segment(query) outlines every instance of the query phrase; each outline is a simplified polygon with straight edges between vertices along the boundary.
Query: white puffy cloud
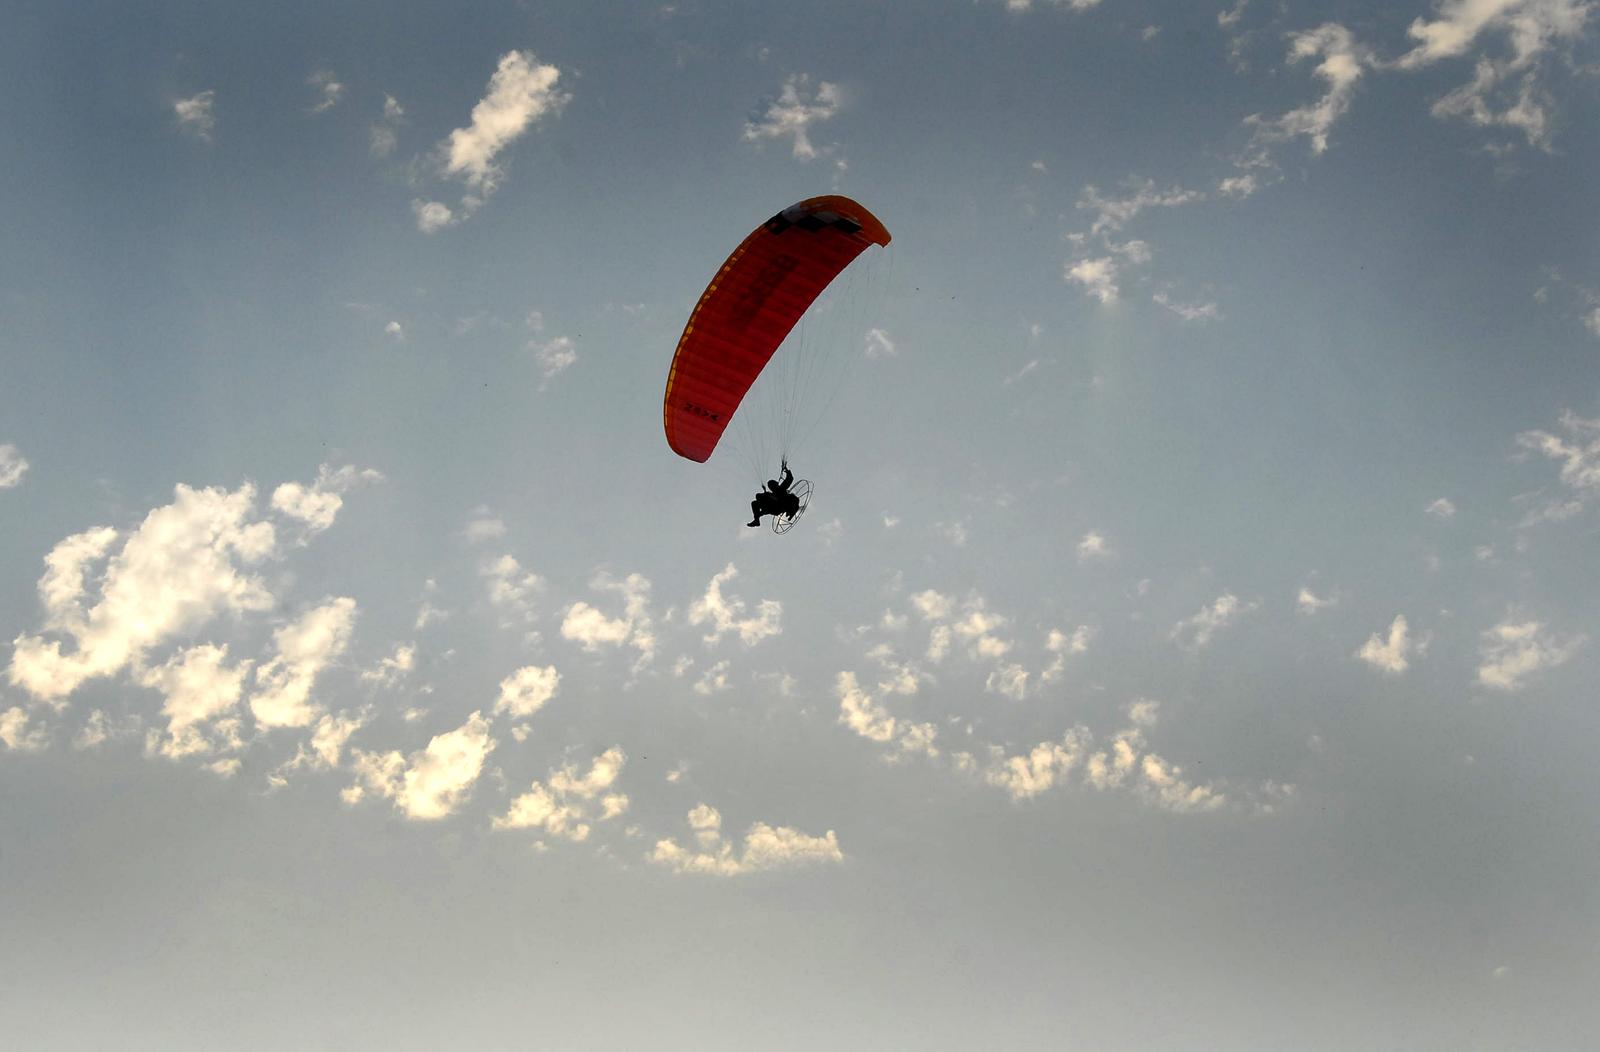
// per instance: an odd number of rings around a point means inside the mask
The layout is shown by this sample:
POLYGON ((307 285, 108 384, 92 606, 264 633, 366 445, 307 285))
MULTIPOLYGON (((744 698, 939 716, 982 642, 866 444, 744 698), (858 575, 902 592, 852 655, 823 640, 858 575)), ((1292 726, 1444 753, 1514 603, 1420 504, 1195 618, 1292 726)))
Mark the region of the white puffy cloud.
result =
POLYGON ((1415 18, 1407 33, 1417 44, 1394 64, 1399 69, 1414 70, 1468 54, 1485 35, 1504 36, 1510 53, 1498 59, 1480 54, 1475 61, 1473 79, 1439 99, 1432 108, 1433 116, 1464 118, 1479 126, 1510 128, 1521 132, 1530 145, 1549 148, 1550 104, 1538 82, 1544 56, 1561 43, 1571 44, 1582 38, 1594 5, 1587 0, 1440 0, 1434 19, 1415 18))
POLYGON ((382 473, 372 469, 357 469, 350 464, 332 471, 327 464, 319 465, 317 479, 309 486, 294 482, 281 483, 274 491, 271 500, 272 507, 283 515, 302 521, 313 534, 331 527, 343 505, 341 494, 361 482, 378 482, 384 479, 382 473))
POLYGON ((29 713, 19 706, 13 706, 0 712, 0 741, 7 749, 22 752, 34 752, 41 751, 49 746, 51 738, 48 728, 39 723, 33 723, 29 713))
POLYGON ((546 341, 532 341, 527 345, 538 363, 542 376, 540 390, 545 390, 550 381, 573 365, 578 359, 574 341, 570 337, 562 336, 546 341))
POLYGON ((459 218, 449 206, 441 202, 415 199, 411 204, 419 231, 425 234, 431 234, 459 222, 459 218))
POLYGON ((414 645, 402 644, 397 646, 391 655, 381 659, 376 666, 360 671, 360 677, 362 681, 386 688, 392 688, 406 678, 415 666, 416 649, 414 645))
POLYGON ((705 696, 726 690, 730 687, 729 671, 731 666, 730 661, 724 659, 709 667, 692 688, 695 692, 705 696))
POLYGON ((653 624, 648 611, 651 582, 640 574, 634 573, 619 581, 602 572, 592 580, 591 585, 595 589, 618 593, 623 601, 622 617, 610 618, 586 602, 578 601, 568 608, 561 626, 561 637, 579 644, 587 651, 596 652, 608 646, 632 645, 639 655, 634 667, 637 672, 654 657, 656 642, 653 624))
POLYGON ((703 638, 706 644, 714 645, 725 635, 734 634, 747 647, 781 633, 781 602, 765 598, 759 602, 753 615, 746 617, 747 604, 740 597, 723 595, 722 587, 739 573, 731 561, 723 570, 712 577, 704 595, 691 604, 688 615, 690 624, 697 627, 709 624, 710 630, 703 638))
POLYGON ((90 590, 87 572, 105 557, 122 534, 106 526, 64 539, 46 558, 47 571, 38 586, 46 610, 45 631, 70 638, 76 649, 63 653, 62 640, 27 634, 17 637, 8 674, 10 682, 42 700, 61 700, 88 679, 113 675, 128 666, 141 667, 147 651, 170 639, 198 628, 220 612, 265 611, 274 601, 262 580, 242 571, 242 565, 259 562, 275 552, 276 536, 270 522, 251 521, 255 490, 249 483, 232 492, 211 488, 198 490, 179 484, 172 504, 152 510, 108 562, 98 581, 99 600, 85 610, 90 590))
POLYGON ((469 213, 493 192, 504 173, 494 160, 508 146, 541 120, 556 115, 571 97, 556 88, 561 73, 554 65, 539 63, 532 51, 511 51, 502 56, 488 84, 487 94, 473 107, 470 125, 452 131, 444 144, 446 174, 464 178, 471 192, 464 205, 469 213))
POLYGON ((0 490, 18 486, 29 467, 29 463, 21 454, 16 445, 9 444, 0 444, 0 490))
POLYGON ((545 583, 537 574, 525 571, 518 561, 511 554, 505 554, 484 563, 480 568, 480 574, 485 579, 489 601, 496 607, 522 617, 528 617, 532 611, 532 597, 544 589, 545 583))
POLYGON ((316 677, 346 650, 351 636, 357 611, 354 599, 340 596, 310 610, 295 621, 280 628, 274 632, 275 655, 256 669, 256 688, 250 698, 250 708, 258 724, 264 728, 308 726, 316 720, 322 709, 310 700, 316 677))
POLYGON ((561 675, 553 665, 543 667, 530 665, 518 669, 501 681, 497 700, 494 707, 495 714, 508 713, 517 718, 525 718, 534 714, 553 698, 560 688, 561 675))
POLYGON ((1177 623, 1170 632, 1170 638, 1186 650, 1197 651, 1207 646, 1216 632, 1233 624, 1240 616, 1255 609, 1255 602, 1243 602, 1231 593, 1224 593, 1215 600, 1191 617, 1177 623))
POLYGON ((1301 586, 1297 596, 1297 605, 1300 612, 1306 615, 1311 615, 1337 604, 1338 600, 1336 595, 1322 597, 1317 595, 1307 586, 1301 586))
POLYGON ((1400 674, 1409 668, 1409 656, 1413 649, 1413 644, 1409 637, 1408 623, 1404 615, 1397 615, 1391 624, 1386 640, 1375 633, 1356 652, 1354 656, 1388 674, 1400 674))
POLYGON ((1097 531, 1092 530, 1085 533, 1076 546, 1076 554, 1079 562, 1108 558, 1111 553, 1109 543, 1105 536, 1097 531))
POLYGON ((398 142, 398 129, 404 123, 405 112, 402 106, 394 97, 386 95, 382 117, 369 129, 369 145, 373 157, 382 158, 389 156, 394 150, 398 142))
POLYGON ((174 113, 180 130, 193 135, 205 142, 210 142, 216 126, 215 103, 216 92, 212 90, 205 90, 187 98, 176 100, 173 104, 174 113))
POLYGON ((1063 276, 1065 280, 1083 285, 1087 294, 1103 304, 1108 304, 1118 299, 1119 291, 1117 285, 1118 266, 1111 256, 1080 260, 1065 266, 1063 276))
POLYGON ((835 687, 840 703, 839 721, 859 736, 891 748, 889 759, 894 760, 908 755, 939 756, 939 751, 934 743, 937 736, 937 729, 930 723, 917 724, 897 719, 878 703, 874 695, 861 688, 854 672, 845 671, 838 674, 835 687))
POLYGON ((141 684, 164 694, 162 711, 169 721, 165 735, 151 730, 146 749, 172 759, 220 751, 231 751, 243 746, 237 709, 251 664, 249 660, 227 665, 228 647, 205 644, 184 649, 160 666, 145 670, 138 679, 141 684))
POLYGON ((1442 520, 1450 520, 1456 513, 1456 506, 1448 498, 1440 497, 1429 504, 1425 510, 1426 514, 1442 520))
POLYGON ((822 152, 811 143, 810 133, 814 125, 832 118, 838 111, 842 102, 842 94, 837 84, 824 81, 819 83, 814 93, 810 88, 810 77, 804 74, 796 74, 787 78, 778 96, 767 101, 759 115, 745 124, 743 136, 746 141, 791 138, 793 157, 800 160, 812 160, 822 152))
POLYGON ((1077 655, 1087 652, 1091 640, 1094 634, 1094 629, 1087 625, 1078 625, 1070 635, 1054 628, 1047 633, 1045 647, 1046 651, 1052 655, 1050 663, 1042 670, 1040 678, 1042 683, 1050 683, 1060 678, 1065 669, 1066 661, 1069 655, 1077 655))
POLYGON ((1092 738, 1084 728, 1076 727, 1066 732, 1060 742, 1042 742, 1023 755, 1005 756, 1002 750, 995 749, 991 763, 982 775, 989 785, 1005 790, 1014 800, 1026 799, 1048 791, 1064 780, 1085 757, 1092 738))
POLYGON ((551 774, 545 783, 533 782, 529 791, 514 799, 505 815, 493 818, 492 823, 495 829, 541 829, 551 835, 577 841, 586 840, 591 832, 591 821, 605 821, 626 812, 630 802, 626 795, 612 791, 627 758, 621 747, 614 746, 594 758, 587 773, 580 776, 575 765, 569 764, 551 774))
POLYGON ((970 653, 974 658, 991 659, 1001 658, 1011 651, 1013 643, 995 634, 997 630, 1005 628, 1009 621, 1005 616, 988 610, 985 602, 980 596, 972 596, 963 605, 964 616, 950 625, 957 638, 968 642, 970 653))
POLYGON ((1544 669, 1560 665, 1570 658, 1583 641, 1582 636, 1559 641, 1549 638, 1544 625, 1537 621, 1516 622, 1507 620, 1483 632, 1480 641, 1480 663, 1475 677, 1480 685, 1494 689, 1509 692, 1521 689, 1529 678, 1544 669))
POLYGON ((347 803, 359 802, 368 792, 393 800, 397 808, 410 819, 435 820, 451 815, 463 804, 481 774, 486 758, 496 745, 487 721, 475 711, 461 727, 432 738, 425 749, 405 755, 396 750, 380 754, 355 750, 352 765, 358 780, 342 794, 347 803))
POLYGON ((337 104, 344 92, 344 85, 338 81, 336 74, 328 70, 312 72, 307 79, 307 84, 317 92, 317 99, 308 109, 309 114, 316 115, 325 112, 337 104))
POLYGON ((320 716, 308 741, 300 743, 294 757, 280 765, 266 776, 269 785, 274 788, 280 788, 287 784, 289 777, 293 772, 304 769, 332 770, 337 768, 346 745, 353 734, 369 721, 370 711, 364 710, 356 714, 342 713, 336 715, 325 713, 320 716))
POLYGON ((695 840, 694 847, 686 849, 670 838, 659 840, 650 856, 651 861, 680 873, 732 876, 790 867, 843 862, 843 856, 833 829, 820 836, 811 836, 788 827, 774 827, 758 820, 745 834, 741 850, 736 854, 732 843, 722 837, 720 812, 702 803, 690 812, 688 818, 695 840))
POLYGON ((932 589, 929 589, 909 596, 912 605, 925 621, 937 621, 947 619, 955 609, 955 602, 953 598, 944 595, 932 589))
POLYGON ((1044 741, 1021 755, 1008 755, 998 747, 990 747, 989 763, 980 769, 984 782, 1007 792, 1014 801, 1022 801, 1066 784, 1076 771, 1082 784, 1099 791, 1126 790, 1152 806, 1179 813, 1211 811, 1225 806, 1228 796, 1213 784, 1192 782, 1182 777, 1182 769, 1147 749, 1141 729, 1154 723, 1157 703, 1144 699, 1129 705, 1129 714, 1135 725, 1114 735, 1108 748, 1095 749, 1092 734, 1080 725, 1069 729, 1059 741, 1044 741))

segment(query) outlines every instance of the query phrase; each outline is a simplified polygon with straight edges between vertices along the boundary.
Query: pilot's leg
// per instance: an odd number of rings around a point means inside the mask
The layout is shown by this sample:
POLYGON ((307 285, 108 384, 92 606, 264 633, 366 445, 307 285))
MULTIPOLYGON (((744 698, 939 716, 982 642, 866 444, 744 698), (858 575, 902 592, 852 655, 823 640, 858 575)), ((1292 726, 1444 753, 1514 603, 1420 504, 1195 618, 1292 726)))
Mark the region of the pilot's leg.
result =
POLYGON ((759 527, 761 517, 764 513, 761 507, 761 501, 758 499, 751 502, 752 516, 752 521, 746 524, 747 526, 754 527, 759 527))

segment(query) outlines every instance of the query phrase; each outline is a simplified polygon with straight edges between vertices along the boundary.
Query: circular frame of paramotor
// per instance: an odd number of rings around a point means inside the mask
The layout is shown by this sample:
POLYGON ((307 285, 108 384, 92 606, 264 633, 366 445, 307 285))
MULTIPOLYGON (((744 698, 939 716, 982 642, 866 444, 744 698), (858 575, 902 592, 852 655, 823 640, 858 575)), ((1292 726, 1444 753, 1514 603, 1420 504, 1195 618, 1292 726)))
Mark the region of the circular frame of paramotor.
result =
POLYGON ((772 529, 777 534, 784 534, 796 524, 809 506, 813 490, 813 485, 809 480, 801 479, 795 481, 790 492, 798 498, 799 502, 798 510, 791 516, 787 515, 777 515, 772 517, 772 529))

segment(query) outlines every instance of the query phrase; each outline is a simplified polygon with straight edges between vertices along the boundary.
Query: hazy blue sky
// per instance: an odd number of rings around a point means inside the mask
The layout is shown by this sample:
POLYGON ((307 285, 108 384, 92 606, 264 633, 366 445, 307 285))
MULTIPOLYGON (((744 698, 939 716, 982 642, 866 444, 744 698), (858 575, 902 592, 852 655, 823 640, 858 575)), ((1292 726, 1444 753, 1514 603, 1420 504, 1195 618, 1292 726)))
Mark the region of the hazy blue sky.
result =
POLYGON ((1595 0, 826 2, 225 4, 0 1, 0 771, 0 1029, 17 1048, 816 1048, 1579 1049, 1600 1029, 1600 709, 1600 54, 1595 0), (763 464, 677 459, 662 437, 661 390, 680 328, 714 268, 752 227, 791 202, 827 192, 860 199, 893 231, 784 354, 820 354, 844 383, 793 460, 818 495, 787 536, 742 526, 763 464))

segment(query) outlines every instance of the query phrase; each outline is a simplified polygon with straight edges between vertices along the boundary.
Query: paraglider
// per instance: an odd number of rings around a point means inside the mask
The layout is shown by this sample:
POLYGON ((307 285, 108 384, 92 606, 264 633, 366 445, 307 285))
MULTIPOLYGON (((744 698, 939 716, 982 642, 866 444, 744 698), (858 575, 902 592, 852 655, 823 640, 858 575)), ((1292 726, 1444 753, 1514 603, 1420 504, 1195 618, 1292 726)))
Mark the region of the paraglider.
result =
MULTIPOLYGON (((746 237, 717 271, 691 313, 674 354, 665 389, 663 409, 665 435, 670 449, 695 463, 708 461, 749 391, 787 336, 829 285, 868 247, 889 245, 890 233, 870 211, 846 196, 830 195, 804 200, 779 212, 746 237)), ((765 515, 773 515, 773 529, 784 533, 807 507, 812 487, 808 480, 793 480, 784 448, 782 485, 774 480, 752 504, 754 526, 765 515)))

